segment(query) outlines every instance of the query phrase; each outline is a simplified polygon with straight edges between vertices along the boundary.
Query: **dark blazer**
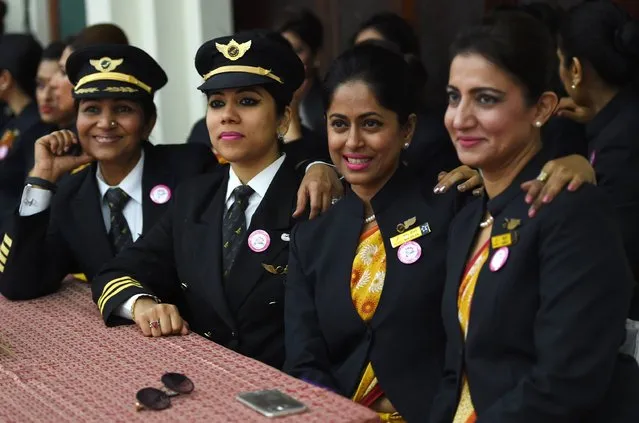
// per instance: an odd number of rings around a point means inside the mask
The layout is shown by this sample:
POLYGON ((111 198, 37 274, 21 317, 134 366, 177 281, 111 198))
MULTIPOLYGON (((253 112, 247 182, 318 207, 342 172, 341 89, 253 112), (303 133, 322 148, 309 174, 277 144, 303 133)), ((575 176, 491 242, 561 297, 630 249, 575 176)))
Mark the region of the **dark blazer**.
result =
POLYGON ((268 231, 271 241, 269 248, 261 253, 251 252, 246 241, 242 246, 227 281, 223 282, 221 269, 222 235, 222 223, 228 179, 228 166, 221 166, 218 171, 200 177, 184 185, 179 189, 173 206, 152 231, 105 266, 92 282, 93 298, 98 303, 107 326, 124 322, 112 312, 133 295, 141 293, 152 293, 165 302, 175 304, 193 331, 224 346, 280 369, 284 360, 283 323, 283 311, 285 272, 288 260, 288 235, 295 222, 292 216, 301 175, 296 172, 287 157, 272 182, 266 194, 252 218, 247 234, 258 229, 268 231), (143 286, 117 284, 122 277, 137 281, 143 286), (268 271, 263 265, 270 265, 274 273, 268 271))
MULTIPOLYGON (((101 208, 101 203, 95 175, 96 163, 68 176, 61 181, 48 209, 35 215, 23 217, 14 212, 3 235, 3 244, 8 250, 3 271, 0 275, 0 293, 12 300, 24 300, 46 295, 58 289, 64 276, 71 273, 84 273, 90 280, 113 255, 104 224, 101 208)), ((148 143, 144 145, 145 157, 142 183, 143 199, 143 233, 147 232, 165 211, 171 203, 155 204, 149 197, 150 190, 160 183, 174 190, 180 181, 209 170, 217 163, 211 151, 198 146, 178 145, 154 146, 148 143)))
POLYGON ((37 104, 34 100, 17 116, 8 121, 2 130, 0 136, 3 136, 6 131, 13 131, 17 134, 9 150, 0 162, 0 230, 3 223, 19 203, 25 177, 33 165, 34 147, 35 141, 41 137, 55 130, 54 126, 41 122, 37 104))
POLYGON ((304 110, 305 115, 308 119, 306 126, 311 130, 324 137, 326 136, 326 129, 325 110, 322 89, 322 83, 319 77, 315 77, 313 83, 309 90, 301 102, 301 106, 304 110))
POLYGON ((460 165, 454 146, 444 125, 444 116, 440 111, 424 110, 417 114, 417 123, 414 135, 409 147, 402 152, 402 162, 432 188, 437 184, 437 175, 442 171, 450 171, 460 165))
POLYGON ((387 260, 387 272, 381 300, 373 318, 368 325, 361 320, 353 304, 350 289, 352 266, 362 230, 364 215, 364 204, 354 193, 350 192, 326 213, 317 218, 299 225, 292 234, 285 309, 287 359, 284 370, 292 375, 329 388, 345 396, 352 397, 367 363, 371 360, 381 386, 399 412, 409 421, 424 421, 441 376, 445 341, 441 319, 440 307, 445 275, 445 249, 449 224, 462 198, 454 191, 443 196, 434 196, 430 187, 421 184, 402 167, 371 201, 384 241, 387 260), (432 232, 415 240, 422 248, 422 257, 412 265, 401 264, 389 239, 398 234, 397 225, 413 217, 418 225, 429 223, 432 232))
POLYGON ((639 422, 639 369, 633 359, 617 353, 625 337, 624 324, 630 300, 632 277, 624 256, 620 235, 612 219, 612 211, 606 204, 605 195, 589 184, 574 193, 564 191, 532 219, 527 218, 528 209, 520 183, 535 178, 546 160, 538 155, 525 168, 505 191, 489 201, 476 201, 460 212, 451 226, 447 259, 447 277, 442 309, 447 339, 445 378, 439 395, 434 402, 432 423, 451 423, 457 405, 463 372, 467 374, 473 403, 480 423, 504 423, 639 422), (466 343, 460 328, 457 305, 459 285, 481 221, 487 208, 495 219, 491 236, 506 234, 505 219, 519 219, 521 223, 515 230, 518 240, 509 247, 509 258, 499 270, 491 271, 489 265, 494 254, 493 248, 477 280, 466 343))
POLYGON ((202 118, 196 122, 193 126, 189 135, 187 139, 187 143, 195 143, 204 145, 210 149, 211 147, 211 142, 210 138, 206 124, 206 119, 202 118))
MULTIPOLYGON (((639 146, 638 138, 639 130, 639 91, 631 89, 623 90, 605 106, 586 126, 586 134, 588 142, 588 155, 596 172, 598 186, 606 193, 615 211, 616 220, 621 230, 626 253, 632 269, 635 281, 639 281, 639 146)), ((639 321, 639 285, 636 285, 630 313, 631 318, 639 321)))

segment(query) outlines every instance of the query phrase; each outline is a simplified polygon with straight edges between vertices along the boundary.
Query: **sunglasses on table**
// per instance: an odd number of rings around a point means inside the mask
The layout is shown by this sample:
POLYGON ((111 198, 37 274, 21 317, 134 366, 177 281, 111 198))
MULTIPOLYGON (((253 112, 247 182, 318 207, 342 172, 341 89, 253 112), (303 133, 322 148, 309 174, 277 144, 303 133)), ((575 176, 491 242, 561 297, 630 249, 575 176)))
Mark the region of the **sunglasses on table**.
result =
POLYGON ((146 409, 159 411, 171 407, 171 402, 170 398, 182 394, 190 394, 194 389, 194 384, 189 378, 182 374, 178 373, 165 373, 161 378, 164 387, 159 389, 150 387, 143 388, 136 393, 136 411, 146 409))

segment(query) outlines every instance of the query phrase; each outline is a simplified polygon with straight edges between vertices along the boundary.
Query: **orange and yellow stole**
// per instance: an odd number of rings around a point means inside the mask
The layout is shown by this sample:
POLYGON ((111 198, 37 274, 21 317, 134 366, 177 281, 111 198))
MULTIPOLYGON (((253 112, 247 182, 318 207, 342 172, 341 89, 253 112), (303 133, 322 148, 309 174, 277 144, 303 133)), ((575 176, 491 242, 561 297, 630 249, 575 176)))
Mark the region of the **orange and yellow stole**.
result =
MULTIPOLYGON (((473 295, 480 272, 488 257, 489 251, 489 242, 486 243, 480 250, 469 262, 466 268, 463 276, 458 295, 458 317, 465 339, 467 335, 473 295)), ((466 375, 463 375, 462 389, 458 405, 453 422, 454 423, 473 423, 478 419, 473 405, 468 382, 466 375)))
MULTIPOLYGON (((361 236, 352 267, 351 282, 351 294, 354 305, 360 317, 364 322, 368 322, 373 318, 381 297, 386 274, 386 254, 381 233, 378 226, 375 226, 361 236)), ((370 361, 366 367, 359 384, 352 398, 353 401, 369 407, 385 394, 379 385, 370 361)), ((397 413, 380 413, 381 421, 403 421, 397 413)))

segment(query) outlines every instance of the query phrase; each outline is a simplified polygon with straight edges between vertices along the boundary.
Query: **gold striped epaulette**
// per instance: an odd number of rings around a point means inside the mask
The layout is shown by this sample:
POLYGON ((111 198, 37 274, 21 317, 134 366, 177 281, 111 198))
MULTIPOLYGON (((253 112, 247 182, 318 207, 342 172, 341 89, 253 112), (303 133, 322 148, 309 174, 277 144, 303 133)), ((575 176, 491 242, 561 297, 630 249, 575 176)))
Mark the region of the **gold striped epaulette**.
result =
POLYGON ((84 164, 74 169, 69 173, 72 175, 73 175, 80 172, 89 166, 90 166, 90 163, 86 163, 88 164, 84 164))

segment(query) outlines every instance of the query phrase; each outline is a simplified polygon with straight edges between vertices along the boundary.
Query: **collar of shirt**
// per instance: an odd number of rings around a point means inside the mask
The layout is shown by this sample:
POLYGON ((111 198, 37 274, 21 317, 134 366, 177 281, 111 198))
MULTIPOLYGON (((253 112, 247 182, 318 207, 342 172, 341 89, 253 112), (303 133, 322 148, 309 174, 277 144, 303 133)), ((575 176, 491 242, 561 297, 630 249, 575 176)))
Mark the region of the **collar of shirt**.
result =
MULTIPOLYGON (((247 184, 249 186, 255 191, 260 201, 265 195, 272 181, 280 168, 286 157, 284 153, 283 155, 251 179, 247 184)), ((230 165, 229 167, 229 178, 226 195, 226 202, 225 202, 227 209, 233 204, 234 200, 231 196, 234 189, 242 184, 230 165)))
MULTIPOLYGON (((128 194, 131 199, 140 204, 142 204, 142 181, 144 162, 145 158, 144 151, 142 151, 141 156, 138 162, 125 178, 116 187, 118 187, 128 194)), ((105 182, 98 165, 96 173, 96 178, 101 199, 103 199, 108 189, 115 187, 110 186, 105 182)))

